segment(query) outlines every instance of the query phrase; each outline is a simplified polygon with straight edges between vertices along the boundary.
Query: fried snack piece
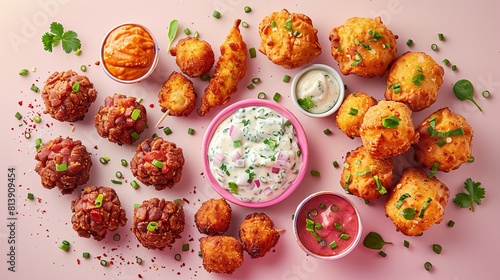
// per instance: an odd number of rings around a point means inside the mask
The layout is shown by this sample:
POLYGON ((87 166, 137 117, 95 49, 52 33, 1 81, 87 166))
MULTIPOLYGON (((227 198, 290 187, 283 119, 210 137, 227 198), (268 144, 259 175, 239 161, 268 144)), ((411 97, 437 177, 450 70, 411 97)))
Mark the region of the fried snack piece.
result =
POLYGON ((406 235, 411 236, 420 235, 434 224, 438 224, 443 220, 446 205, 450 194, 448 187, 437 179, 436 177, 430 178, 423 169, 416 167, 410 167, 403 170, 402 176, 391 192, 385 206, 387 216, 394 222, 396 229, 406 235))
POLYGON ((344 168, 341 175, 340 181, 340 185, 349 193, 359 197, 365 200, 370 200, 375 199, 385 194, 392 184, 393 176, 393 158, 379 159, 372 158, 363 146, 361 146, 356 149, 348 152, 344 162, 344 168))
POLYGON ((397 48, 396 40, 398 36, 393 34, 382 22, 380 17, 373 18, 354 17, 349 19, 342 25, 334 28, 330 31, 329 38, 331 42, 331 52, 334 59, 338 62, 341 73, 345 75, 352 74, 367 78, 380 77, 384 75, 392 61, 396 58, 397 48))
POLYGON ((285 8, 279 12, 274 12, 263 19, 259 25, 260 44, 259 51, 264 54, 274 63, 287 69, 291 69, 299 67, 309 62, 322 53, 322 51, 317 34, 318 30, 313 27, 312 21, 308 16, 298 13, 289 13, 285 8))
POLYGON ((191 77, 198 77, 210 71, 215 61, 214 53, 211 46, 208 42, 192 37, 186 37, 179 40, 175 47, 170 49, 170 54, 176 57, 176 63, 183 73, 191 77))
POLYGON ((393 101, 385 101, 381 100, 375 105, 369 108, 364 117, 360 130, 360 135, 364 146, 373 158, 385 158, 402 154, 407 151, 412 144, 417 142, 419 138, 419 134, 414 129, 412 118, 412 112, 407 106, 402 103, 393 101))
POLYGON ((196 105, 196 95, 192 81, 179 72, 173 71, 164 83, 161 90, 158 95, 158 101, 162 112, 166 112, 168 109, 168 115, 177 116, 188 116, 194 109, 196 105))
POLYGON ((472 156, 472 146, 473 130, 464 117, 458 114, 453 113, 449 108, 445 107, 434 112, 421 123, 416 129, 420 134, 420 140, 413 145, 415 152, 415 159, 422 167, 432 168, 435 163, 440 164, 437 170, 447 172, 459 168, 461 164, 467 161, 472 156))
POLYGON ((239 232, 239 236, 243 246, 243 249, 249 254, 251 258, 257 258, 262 257, 274 247, 278 242, 280 238, 280 235, 276 229, 274 229, 274 222, 264 213, 253 213, 246 216, 240 226, 239 232))
POLYGON ((203 260, 203 266, 207 272, 211 272, 231 274, 243 264, 244 257, 243 254, 243 246, 235 237, 229 236, 207 236, 199 239, 200 243, 200 248, 203 260))
POLYGON ((210 235, 219 235, 224 234, 228 230, 230 223, 231 218, 232 210, 230 206, 224 198, 216 199, 212 198, 202 203, 202 204, 198 210, 195 214, 195 223, 200 233, 210 235))
POLYGON ((360 128, 363 121, 364 116, 367 110, 372 106, 377 105, 377 100, 371 96, 365 93, 361 92, 354 92, 356 93, 349 94, 344 100, 337 113, 336 118, 336 123, 338 128, 345 133, 348 137, 352 139, 360 136, 360 128))
POLYGON ((422 52, 407 52, 395 60, 388 73, 385 95, 385 99, 406 103, 414 111, 420 111, 432 105, 437 99, 438 95, 438 91, 443 81, 444 71, 442 67, 436 63, 432 57, 422 52))
POLYGON ((247 47, 240 33, 239 25, 242 20, 238 19, 234 21, 233 27, 220 48, 221 54, 217 62, 213 76, 210 80, 209 84, 204 93, 201 106, 198 110, 198 115, 203 116, 213 107, 226 104, 230 99, 230 95, 236 92, 238 84, 243 78, 245 76, 247 69, 246 61, 247 57, 247 47))

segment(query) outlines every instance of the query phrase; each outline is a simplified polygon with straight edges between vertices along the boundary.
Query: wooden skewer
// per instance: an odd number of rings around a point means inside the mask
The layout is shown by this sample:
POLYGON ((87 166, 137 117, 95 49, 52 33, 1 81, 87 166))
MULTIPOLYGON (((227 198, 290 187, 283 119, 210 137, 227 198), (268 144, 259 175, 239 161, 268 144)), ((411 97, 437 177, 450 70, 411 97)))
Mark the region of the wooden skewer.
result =
POLYGON ((167 109, 166 111, 156 124, 155 127, 155 128, 159 128, 158 127, 163 120, 169 115, 169 110, 167 109))
POLYGON ((285 232, 285 229, 283 228, 278 228, 275 230, 279 233, 285 232))

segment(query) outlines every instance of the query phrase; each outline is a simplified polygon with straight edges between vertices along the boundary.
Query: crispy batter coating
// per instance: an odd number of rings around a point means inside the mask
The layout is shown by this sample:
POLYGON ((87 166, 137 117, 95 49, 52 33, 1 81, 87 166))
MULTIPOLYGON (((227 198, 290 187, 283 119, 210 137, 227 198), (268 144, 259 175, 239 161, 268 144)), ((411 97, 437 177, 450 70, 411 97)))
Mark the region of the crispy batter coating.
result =
POLYGON ((380 77, 384 75, 392 61, 396 58, 397 48, 396 40, 398 36, 393 34, 382 22, 380 17, 373 18, 354 17, 349 19, 342 25, 334 28, 330 31, 329 38, 331 42, 331 52, 334 59, 338 62, 341 73, 345 75, 352 74, 367 78, 380 77))
POLYGON ((246 61, 247 57, 247 47, 240 33, 239 26, 241 19, 234 20, 233 26, 221 47, 220 46, 221 55, 218 60, 215 68, 213 76, 210 80, 209 84, 204 93, 201 106, 198 110, 199 116, 204 116, 211 108, 226 104, 230 99, 230 95, 236 92, 238 84, 243 78, 245 76, 247 69, 246 61))
POLYGON ((194 109, 196 105, 196 95, 192 81, 179 72, 173 71, 172 73, 164 83, 161 90, 158 95, 158 99, 162 112, 166 112, 168 109, 168 114, 174 116, 188 116, 194 109))
POLYGON ((422 167, 432 168, 435 162, 439 164, 438 170, 446 172, 459 168, 461 164, 467 161, 472 156, 472 146, 473 130, 464 117, 458 114, 453 113, 449 108, 445 107, 434 112, 421 123, 416 129, 420 134, 420 138, 419 142, 413 145, 415 152, 415 159, 422 167), (463 133, 454 136, 438 135, 431 136, 428 130, 434 130, 433 134, 440 133, 448 133, 452 131, 462 129, 463 133), (434 129, 430 128, 432 119, 434 124, 434 129))
POLYGON ((240 226, 239 232, 239 236, 243 246, 243 249, 249 254, 251 258, 257 258, 262 257, 274 247, 278 242, 280 238, 279 232, 274 227, 273 221, 264 213, 253 213, 246 216, 240 226))
POLYGON ((360 128, 363 121, 364 116, 367 110, 372 106, 377 105, 377 100, 371 96, 365 93, 361 92, 354 92, 356 93, 349 94, 344 100, 337 113, 336 118, 336 123, 338 128, 345 133, 348 137, 352 139, 360 136, 360 128))
POLYGON ((373 158, 385 158, 402 154, 407 151, 412 144, 417 142, 419 138, 419 134, 415 131, 412 119, 412 112, 407 106, 402 103, 393 101, 386 101, 382 100, 375 105, 369 108, 364 117, 360 132, 361 139, 365 148, 373 158), (394 127, 384 127, 384 124, 391 120, 399 120, 399 124, 394 127))
POLYGON ((393 176, 393 162, 392 158, 380 159, 373 159, 363 146, 358 147, 358 148, 347 153, 344 163, 344 168, 341 175, 340 184, 344 190, 365 200, 371 200, 379 197, 382 195, 387 193, 392 184, 393 176), (376 176, 379 180, 381 187, 377 186, 376 176))
POLYGON ((416 167, 410 167, 403 170, 402 177, 393 189, 386 203, 385 208, 387 216, 394 222, 396 229, 406 235, 411 236, 420 235, 434 224, 438 224, 443 220, 445 209, 450 193, 448 187, 435 177, 429 178, 427 174, 423 169, 416 167), (402 203, 398 202, 402 199, 402 203))
POLYGON ((175 47, 170 49, 170 54, 176 57, 176 63, 183 73, 191 77, 198 77, 210 71, 215 61, 214 53, 211 46, 208 42, 192 37, 186 37, 179 40, 175 47))
POLYGON ((209 272, 232 274, 237 269, 243 264, 244 257, 243 254, 243 246, 235 237, 229 236, 207 236, 199 239, 200 241, 200 248, 203 260, 203 267, 209 272))
POLYGON ((285 8, 279 12, 275 12, 265 17, 259 25, 260 43, 259 51, 264 54, 274 63, 288 69, 296 68, 308 63, 321 54, 322 50, 317 35, 318 30, 313 27, 312 21, 308 16, 298 13, 289 13, 285 8))
POLYGON ((200 233, 210 235, 219 235, 224 234, 228 230, 230 223, 231 218, 232 210, 230 206, 224 198, 216 199, 212 198, 202 203, 202 204, 198 210, 195 214, 195 223, 200 233))
POLYGON ((432 57, 422 52, 407 52, 395 60, 388 73, 385 95, 385 99, 407 103, 410 108, 414 111, 420 111, 432 105, 437 99, 438 95, 438 91, 443 81, 444 71, 442 67, 436 63, 432 57))

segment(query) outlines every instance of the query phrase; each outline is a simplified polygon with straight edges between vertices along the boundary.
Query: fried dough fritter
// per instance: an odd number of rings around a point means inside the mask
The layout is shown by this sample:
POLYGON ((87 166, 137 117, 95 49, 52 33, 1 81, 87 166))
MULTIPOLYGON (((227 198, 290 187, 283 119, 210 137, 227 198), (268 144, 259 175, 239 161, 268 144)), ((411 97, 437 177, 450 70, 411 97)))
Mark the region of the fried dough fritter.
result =
POLYGON ((353 17, 347 20, 343 25, 334 28, 330 31, 329 38, 331 45, 331 52, 334 59, 338 62, 341 73, 345 75, 352 74, 367 78, 382 77, 385 73, 391 63, 396 58, 397 48, 396 40, 398 36, 393 34, 382 22, 380 17, 373 18, 353 17))
POLYGON ((408 150, 412 144, 416 143, 419 138, 419 134, 415 131, 412 119, 412 112, 407 106, 402 103, 394 101, 386 101, 382 100, 375 105, 369 108, 364 117, 360 130, 360 135, 364 146, 373 158, 385 158, 402 154, 408 150))
POLYGON ((173 71, 164 83, 158 95, 159 104, 162 112, 166 112, 168 109, 168 114, 174 116, 188 116, 194 109, 196 105, 196 95, 192 81, 179 72, 173 71))
POLYGON ((199 238, 200 246, 203 262, 203 266, 207 272, 211 272, 231 274, 243 264, 244 257, 243 254, 243 246, 234 236, 206 236, 199 238))
POLYGON ((243 246, 243 249, 249 254, 251 258, 257 258, 262 257, 274 247, 278 242, 280 238, 279 232, 274 227, 273 221, 264 213, 254 213, 246 216, 240 226, 239 232, 239 236, 243 246))
POLYGON ((473 130, 464 117, 458 114, 453 113, 449 108, 445 107, 434 112, 421 123, 416 129, 420 134, 420 140, 413 145, 415 152, 415 159, 422 167, 432 168, 435 162, 439 164, 438 171, 447 172, 459 168, 461 164, 467 161, 472 154, 472 146, 473 130), (457 131, 458 135, 448 136, 446 134, 452 131, 457 131), (432 138, 429 131, 433 131, 432 138))
POLYGON ((420 111, 432 105, 437 99, 438 95, 438 91, 443 81, 444 71, 442 67, 436 63, 432 57, 422 52, 407 52, 395 60, 388 73, 386 90, 384 95, 386 99, 406 103, 414 111, 420 111))
POLYGON ((402 177, 393 189, 386 203, 385 208, 387 216, 394 222, 396 229, 406 235, 411 236, 420 235, 434 224, 438 224, 443 220, 445 209, 450 193, 448 187, 435 177, 429 178, 427 174, 423 169, 416 167, 410 167, 403 170, 402 177))
POLYGON ((221 54, 218 60, 215 68, 213 76, 210 80, 209 84, 204 93, 201 106, 198 110, 198 115, 203 116, 213 107, 226 104, 230 99, 230 95, 236 92, 238 84, 243 78, 245 76, 247 69, 246 61, 247 57, 247 47, 240 33, 239 25, 242 20, 238 19, 234 21, 233 27, 220 48, 221 54))
POLYGON ((371 96, 365 93, 361 92, 354 92, 356 93, 349 94, 344 100, 337 113, 336 118, 336 123, 338 128, 345 133, 348 137, 352 139, 360 136, 360 128, 363 121, 364 116, 367 110, 371 107, 377 104, 377 100, 371 96))
POLYGON ((232 210, 230 206, 224 198, 216 199, 212 198, 202 203, 202 204, 198 210, 195 214, 195 223, 197 228, 200 233, 210 235, 220 235, 225 233, 228 229, 230 224, 231 218, 232 210))
POLYGON ((348 152, 344 162, 344 168, 341 175, 340 184, 345 191, 366 200, 370 200, 375 199, 387 193, 388 189, 391 187, 393 178, 393 162, 392 158, 380 159, 373 159, 363 146, 361 146, 356 149, 348 152), (380 183, 380 187, 377 185, 376 176, 380 183))
POLYGON ((275 12, 265 17, 259 25, 260 43, 259 51, 264 54, 274 63, 287 69, 291 69, 299 67, 309 62, 322 53, 322 51, 317 34, 318 30, 313 27, 312 21, 308 16, 298 13, 289 13, 285 8, 279 12, 275 12))
POLYGON ((170 49, 170 54, 176 57, 176 63, 183 73, 191 77, 198 77, 210 71, 215 61, 214 53, 211 46, 208 42, 192 37, 187 37, 180 39, 176 46, 170 49))

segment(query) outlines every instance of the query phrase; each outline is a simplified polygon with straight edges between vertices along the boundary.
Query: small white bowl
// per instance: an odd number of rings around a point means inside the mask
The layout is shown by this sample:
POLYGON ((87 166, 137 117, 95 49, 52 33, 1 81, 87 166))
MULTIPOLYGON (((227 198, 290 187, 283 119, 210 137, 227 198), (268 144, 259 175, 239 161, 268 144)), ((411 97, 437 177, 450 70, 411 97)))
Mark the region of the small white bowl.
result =
POLYGON ((329 66, 324 64, 313 64, 306 67, 299 71, 294 77, 292 83, 291 89, 291 93, 292 99, 295 105, 301 113, 310 117, 314 117, 318 118, 325 117, 329 116, 338 110, 343 100, 345 92, 344 84, 342 79, 340 75, 336 70, 329 66), (297 87, 300 79, 307 73, 313 70, 319 70, 324 71, 330 74, 330 75, 338 85, 338 97, 332 100, 331 108, 323 112, 316 113, 308 111, 303 108, 299 105, 297 93, 297 87))

